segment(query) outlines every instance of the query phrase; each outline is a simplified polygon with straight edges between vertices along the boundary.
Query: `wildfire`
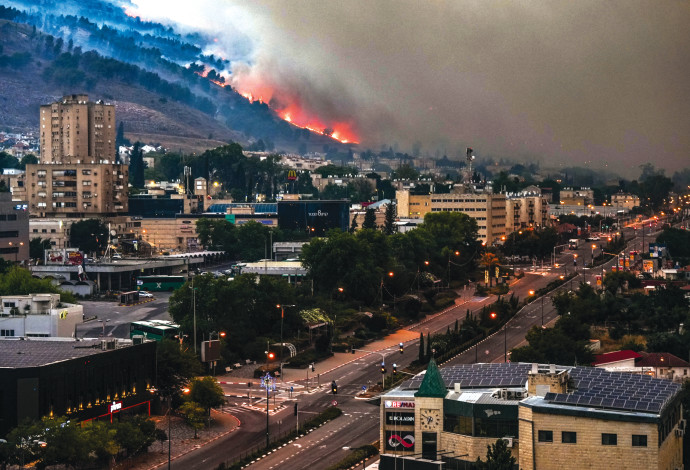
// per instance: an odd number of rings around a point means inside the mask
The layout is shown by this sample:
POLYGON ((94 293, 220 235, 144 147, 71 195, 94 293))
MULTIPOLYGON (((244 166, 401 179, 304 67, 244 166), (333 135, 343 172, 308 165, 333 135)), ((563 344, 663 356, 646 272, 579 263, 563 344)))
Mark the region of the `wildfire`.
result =
MULTIPOLYGON (((304 110, 292 104, 282 108, 273 108, 279 117, 292 125, 302 129, 306 129, 315 133, 329 137, 344 144, 358 144, 356 135, 347 123, 338 123, 331 125, 325 125, 319 120, 312 117, 304 110)), ((265 103, 262 96, 256 96, 251 92, 247 91, 239 92, 247 101, 265 103)), ((202 72, 194 72, 218 86, 223 87, 230 85, 208 77, 209 69, 202 72)), ((273 94, 271 90, 263 90, 268 92, 269 98, 273 94)))

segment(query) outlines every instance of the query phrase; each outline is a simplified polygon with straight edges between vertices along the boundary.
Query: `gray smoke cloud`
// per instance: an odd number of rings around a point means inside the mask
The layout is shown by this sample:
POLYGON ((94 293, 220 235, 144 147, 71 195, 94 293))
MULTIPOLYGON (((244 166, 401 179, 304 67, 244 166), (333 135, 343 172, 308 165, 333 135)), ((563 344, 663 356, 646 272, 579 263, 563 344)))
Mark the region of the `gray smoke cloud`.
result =
MULTIPOLYGON (((411 149, 413 142, 422 142, 422 153, 444 148, 453 156, 470 144, 478 155, 538 158, 546 164, 588 164, 595 168, 604 167, 631 176, 639 174, 638 165, 648 161, 671 171, 688 166, 690 159, 690 34, 690 2, 679 0, 567 0, 477 1, 360 0, 338 1, 224 0, 218 3, 204 2, 198 14, 216 25, 221 17, 249 39, 253 47, 246 60, 233 63, 232 80, 240 89, 272 89, 274 101, 298 104, 325 122, 349 122, 365 148, 397 143, 401 149, 411 149)), ((218 30, 219 46, 236 41, 218 30)))

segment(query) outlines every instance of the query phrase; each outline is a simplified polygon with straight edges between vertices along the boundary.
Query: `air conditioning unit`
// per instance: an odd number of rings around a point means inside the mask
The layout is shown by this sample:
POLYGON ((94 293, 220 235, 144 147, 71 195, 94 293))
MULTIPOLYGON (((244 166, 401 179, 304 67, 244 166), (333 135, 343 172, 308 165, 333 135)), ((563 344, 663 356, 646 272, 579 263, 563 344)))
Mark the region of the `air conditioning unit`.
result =
POLYGON ((515 394, 515 398, 520 399, 522 399, 526 397, 527 396, 527 392, 523 391, 516 391, 515 394))
POLYGON ((501 389, 500 393, 500 397, 503 399, 507 399, 509 394, 508 390, 504 389, 501 389))
POLYGON ((134 345, 142 344, 144 341, 144 336, 142 335, 135 335, 131 337, 134 345))
POLYGON ((505 441, 508 448, 512 448, 513 446, 513 438, 511 437, 503 437, 502 440, 505 441))

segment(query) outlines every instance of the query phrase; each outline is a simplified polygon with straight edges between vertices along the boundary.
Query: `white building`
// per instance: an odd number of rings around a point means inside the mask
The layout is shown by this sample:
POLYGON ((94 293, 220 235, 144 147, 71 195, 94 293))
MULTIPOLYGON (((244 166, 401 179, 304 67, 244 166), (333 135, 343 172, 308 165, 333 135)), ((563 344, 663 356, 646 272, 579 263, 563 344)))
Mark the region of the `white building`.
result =
POLYGON ((73 337, 76 325, 83 323, 83 306, 60 302, 60 294, 30 294, 28 295, 8 295, 0 297, 0 337, 4 338, 11 337, 73 337))

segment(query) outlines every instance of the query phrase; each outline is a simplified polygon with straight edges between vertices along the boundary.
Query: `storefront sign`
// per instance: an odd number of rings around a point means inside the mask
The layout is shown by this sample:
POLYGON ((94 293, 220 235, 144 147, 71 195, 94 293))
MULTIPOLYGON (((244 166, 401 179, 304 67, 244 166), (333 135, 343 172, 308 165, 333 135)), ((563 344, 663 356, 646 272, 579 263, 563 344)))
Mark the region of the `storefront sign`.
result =
POLYGON ((386 424, 391 425, 407 425, 414 426, 415 422, 415 414, 413 413, 388 412, 386 415, 386 424))
POLYGON ((109 412, 112 413, 113 413, 122 409, 122 402, 113 402, 109 407, 109 412))
POLYGON ((385 409, 386 408, 403 408, 414 409, 415 407, 415 402, 413 401, 392 401, 388 400, 384 402, 385 409))

